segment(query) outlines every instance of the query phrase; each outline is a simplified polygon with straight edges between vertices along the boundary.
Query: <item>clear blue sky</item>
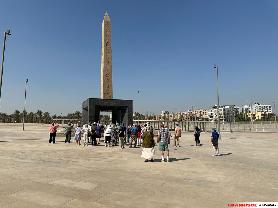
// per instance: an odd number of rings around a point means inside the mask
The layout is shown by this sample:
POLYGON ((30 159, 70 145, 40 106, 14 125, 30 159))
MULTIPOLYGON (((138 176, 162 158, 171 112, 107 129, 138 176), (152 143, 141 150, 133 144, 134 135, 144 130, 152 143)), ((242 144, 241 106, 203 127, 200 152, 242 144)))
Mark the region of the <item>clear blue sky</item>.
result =
POLYGON ((269 104, 278 103, 277 93, 278 61, 278 0, 139 0, 0 0, 0 28, 1 34, 9 27, 12 31, 12 36, 8 38, 2 94, 2 112, 12 113, 16 109, 22 110, 24 101, 24 80, 29 77, 27 111, 43 110, 58 114, 81 110, 81 104, 87 97, 100 97, 100 92, 101 22, 106 9, 111 17, 112 25, 113 78, 114 98, 133 99, 135 111, 156 113, 162 110, 177 111, 192 108, 208 108, 216 102, 215 75, 212 69, 214 64, 218 64, 220 69, 220 103, 242 105, 256 101, 269 104))

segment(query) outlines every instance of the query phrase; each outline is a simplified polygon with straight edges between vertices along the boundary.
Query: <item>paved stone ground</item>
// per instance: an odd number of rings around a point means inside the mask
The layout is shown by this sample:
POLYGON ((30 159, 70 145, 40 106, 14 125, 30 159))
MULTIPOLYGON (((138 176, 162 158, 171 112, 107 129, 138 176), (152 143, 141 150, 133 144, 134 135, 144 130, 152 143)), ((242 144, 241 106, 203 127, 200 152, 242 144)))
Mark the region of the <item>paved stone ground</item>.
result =
POLYGON ((228 207, 227 203, 249 201, 278 201, 278 133, 224 133, 220 142, 221 157, 211 157, 213 151, 209 141, 211 136, 207 133, 201 135, 202 147, 194 147, 193 133, 184 133, 181 142, 182 147, 175 150, 171 148, 172 163, 160 163, 158 151, 156 155, 157 160, 152 163, 144 163, 140 155, 140 148, 133 149, 105 148, 104 146, 92 147, 77 146, 73 143, 64 145, 62 137, 58 137, 58 144, 48 144, 48 136, 47 127, 39 126, 26 126, 27 131, 23 132, 19 126, 8 126, 0 125, 0 208, 40 208, 74 208, 78 207, 87 208, 119 207, 124 208, 150 207, 155 208, 174 207, 179 208, 209 208, 228 207))

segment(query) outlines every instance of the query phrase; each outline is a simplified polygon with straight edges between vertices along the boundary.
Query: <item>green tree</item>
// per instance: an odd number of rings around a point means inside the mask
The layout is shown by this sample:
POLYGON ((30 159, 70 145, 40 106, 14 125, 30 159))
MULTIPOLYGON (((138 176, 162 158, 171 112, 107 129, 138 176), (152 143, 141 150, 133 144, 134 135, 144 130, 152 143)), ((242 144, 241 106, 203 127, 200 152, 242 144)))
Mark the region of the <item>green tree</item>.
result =
POLYGON ((43 115, 43 112, 40 110, 39 110, 36 112, 37 122, 41 123, 43 115))
POLYGON ((75 111, 73 115, 74 119, 81 119, 82 116, 80 111, 75 111))
POLYGON ((144 120, 145 118, 145 116, 144 115, 137 112, 135 112, 133 118, 135 120, 144 120))
POLYGON ((20 116, 21 118, 20 113, 20 111, 16 110, 15 111, 12 116, 13 120, 13 122, 20 123, 21 121, 20 116))
POLYGON ((23 114, 24 116, 24 122, 27 123, 28 122, 27 119, 27 112, 25 109, 24 111, 20 113, 20 117, 23 123, 23 114))
POLYGON ((29 112, 27 115, 27 117, 26 122, 30 123, 34 123, 34 113, 33 112, 29 112))
POLYGON ((52 119, 49 112, 44 112, 43 115, 43 119, 44 123, 49 124, 52 120, 52 119))
POLYGON ((0 122, 6 123, 10 122, 9 119, 9 115, 8 115, 4 113, 0 113, 0 122))

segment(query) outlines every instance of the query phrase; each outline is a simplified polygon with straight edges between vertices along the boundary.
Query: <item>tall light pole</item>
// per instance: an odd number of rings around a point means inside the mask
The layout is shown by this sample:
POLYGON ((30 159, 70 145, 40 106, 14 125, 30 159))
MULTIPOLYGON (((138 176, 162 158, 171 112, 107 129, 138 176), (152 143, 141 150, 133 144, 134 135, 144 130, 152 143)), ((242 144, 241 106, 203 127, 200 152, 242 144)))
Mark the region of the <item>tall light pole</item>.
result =
POLYGON ((273 102, 273 109, 272 113, 273 113, 275 120, 275 124, 276 122, 276 116, 275 109, 276 105, 275 107, 275 102, 273 102))
POLYGON ((25 122, 25 111, 26 101, 27 93, 27 89, 28 77, 25 82, 25 89, 24 98, 24 102, 23 117, 23 132, 25 130, 24 126, 25 122))
POLYGON ((216 70, 216 83, 217 99, 217 113, 218 121, 217 126, 217 130, 220 134, 220 119, 219 104, 219 78, 218 80, 219 76, 219 69, 217 65, 214 65, 214 69, 216 70))
POLYGON ((0 99, 1 101, 2 91, 3 75, 4 67, 5 54, 6 44, 7 36, 11 35, 11 34, 10 30, 8 30, 4 32, 4 39, 3 44, 2 57, 1 72, 0 77, 1 75, 0 80, 0 99))

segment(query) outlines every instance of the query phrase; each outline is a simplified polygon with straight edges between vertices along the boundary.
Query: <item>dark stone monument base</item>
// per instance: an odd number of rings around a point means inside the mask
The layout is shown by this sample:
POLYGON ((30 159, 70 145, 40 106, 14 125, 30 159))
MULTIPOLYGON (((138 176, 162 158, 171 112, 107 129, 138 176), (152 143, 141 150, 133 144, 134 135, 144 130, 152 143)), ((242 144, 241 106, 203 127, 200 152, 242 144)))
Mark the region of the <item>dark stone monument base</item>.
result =
POLYGON ((112 111, 112 123, 117 123, 121 124, 123 123, 126 125, 132 125, 133 123, 133 100, 108 99, 90 98, 89 98, 82 103, 82 123, 97 122, 99 121, 100 113, 102 111, 112 111))

